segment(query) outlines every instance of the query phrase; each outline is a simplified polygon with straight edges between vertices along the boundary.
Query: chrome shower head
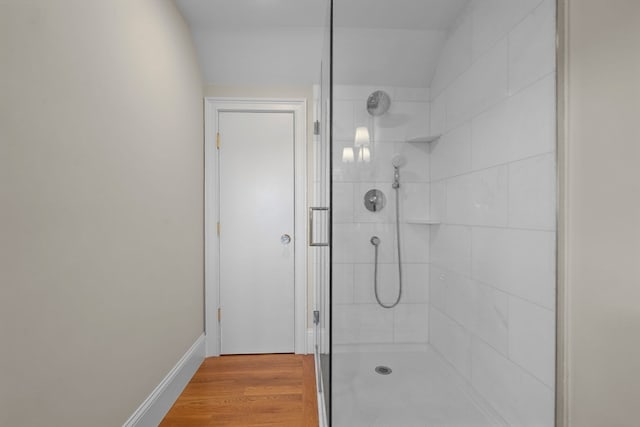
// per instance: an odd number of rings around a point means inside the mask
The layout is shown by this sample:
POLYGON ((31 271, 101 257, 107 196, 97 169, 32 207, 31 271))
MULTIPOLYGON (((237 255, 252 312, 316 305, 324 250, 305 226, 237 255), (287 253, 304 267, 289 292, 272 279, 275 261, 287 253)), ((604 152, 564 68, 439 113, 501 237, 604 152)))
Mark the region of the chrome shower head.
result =
POLYGON ((374 92, 368 97, 367 102, 367 110, 371 116, 380 116, 384 114, 389 110, 391 101, 389 95, 383 91, 379 90, 374 92))
POLYGON ((372 236, 370 240, 370 242, 373 246, 377 246, 379 245, 381 241, 379 237, 375 236, 372 236))

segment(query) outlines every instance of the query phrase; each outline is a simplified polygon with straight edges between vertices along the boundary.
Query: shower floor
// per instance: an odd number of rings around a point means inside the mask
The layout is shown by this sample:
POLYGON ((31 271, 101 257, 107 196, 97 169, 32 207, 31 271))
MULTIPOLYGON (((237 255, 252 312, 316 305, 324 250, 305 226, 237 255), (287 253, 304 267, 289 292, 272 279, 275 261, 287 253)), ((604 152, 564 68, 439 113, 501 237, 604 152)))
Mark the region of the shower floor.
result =
POLYGON ((505 424, 438 353, 429 346, 426 351, 398 352, 365 352, 333 353, 333 389, 332 408, 333 427, 430 427, 461 426, 468 427, 503 426, 505 424), (382 375, 375 372, 375 368, 380 365, 390 367, 393 372, 388 375, 382 375))

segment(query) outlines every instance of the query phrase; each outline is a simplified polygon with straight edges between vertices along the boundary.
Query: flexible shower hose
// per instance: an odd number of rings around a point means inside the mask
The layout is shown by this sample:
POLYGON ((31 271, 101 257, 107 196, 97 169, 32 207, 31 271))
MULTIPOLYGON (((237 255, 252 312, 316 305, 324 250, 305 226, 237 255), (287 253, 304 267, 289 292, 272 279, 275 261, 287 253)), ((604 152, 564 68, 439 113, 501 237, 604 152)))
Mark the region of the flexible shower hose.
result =
POLYGON ((378 265, 378 251, 379 243, 374 245, 375 250, 374 273, 374 291, 377 302, 381 307, 388 309, 395 307, 400 301, 402 294, 402 274, 401 251, 400 224, 399 217, 399 185, 394 188, 396 197, 395 211, 396 217, 396 226, 398 269, 399 286, 397 298, 393 304, 389 305, 384 304, 380 299, 378 291, 378 283, 377 279, 378 265))

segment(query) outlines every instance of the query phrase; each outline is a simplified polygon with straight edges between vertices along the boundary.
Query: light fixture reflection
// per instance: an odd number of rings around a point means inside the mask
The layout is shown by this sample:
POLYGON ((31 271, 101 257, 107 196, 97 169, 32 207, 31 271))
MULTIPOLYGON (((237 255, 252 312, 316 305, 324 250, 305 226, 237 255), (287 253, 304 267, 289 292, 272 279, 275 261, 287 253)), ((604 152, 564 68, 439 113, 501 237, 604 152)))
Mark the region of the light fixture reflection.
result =
POLYGON ((363 162, 368 163, 370 160, 370 151, 369 147, 363 146, 359 148, 358 158, 358 162, 363 162))
POLYGON ((370 137, 369 132, 367 127, 358 127, 356 128, 355 139, 355 146, 357 147, 368 146, 370 143, 370 137))
POLYGON ((349 147, 344 147, 343 150, 342 157, 342 161, 345 163, 353 163, 354 161, 354 153, 353 148, 349 147))

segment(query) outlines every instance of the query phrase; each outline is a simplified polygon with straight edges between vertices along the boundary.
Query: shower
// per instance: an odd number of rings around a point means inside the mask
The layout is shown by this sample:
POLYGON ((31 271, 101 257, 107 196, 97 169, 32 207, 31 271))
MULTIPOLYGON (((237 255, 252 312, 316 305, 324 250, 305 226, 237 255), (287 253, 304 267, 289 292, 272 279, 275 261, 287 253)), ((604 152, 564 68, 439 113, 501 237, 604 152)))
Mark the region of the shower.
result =
POLYGON ((478 0, 445 0, 396 2, 369 0, 365 9, 359 1, 333 0, 329 17, 333 26, 325 35, 327 51, 318 100, 320 123, 326 123, 326 168, 317 180, 331 207, 328 270, 319 267, 320 301, 326 308, 319 319, 327 319, 326 328, 316 325, 317 347, 328 355, 325 378, 327 425, 334 427, 373 426, 554 426, 555 407, 556 231, 557 167, 555 127, 557 89, 555 51, 557 1, 489 2, 478 0))
MULTIPOLYGON (((398 292, 395 301, 391 304, 386 304, 381 301, 378 288, 378 264, 379 246, 382 240, 377 236, 372 236, 370 242, 374 247, 374 270, 373 283, 375 298, 378 304, 385 309, 389 309, 398 305, 402 296, 402 281, 401 248, 400 223, 399 212, 400 167, 405 166, 406 160, 401 154, 395 154, 391 161, 394 170, 392 186, 395 192, 395 220, 397 251, 398 273, 398 292)), ((374 119, 387 113, 391 104, 390 96, 381 89, 372 93, 368 98, 366 102, 366 107, 368 112, 374 119)), ((384 195, 378 190, 370 190, 365 197, 365 205, 370 211, 375 212, 384 206, 384 195)))
POLYGON ((398 305, 401 299, 402 295, 403 282, 401 248, 400 217, 399 213, 400 209, 400 199, 399 195, 400 183, 400 167, 405 166, 406 160, 402 155, 396 154, 392 159, 392 164, 394 171, 392 187, 395 192, 395 222, 397 251, 398 273, 398 291, 396 299, 392 304, 386 304, 382 302, 379 296, 378 285, 378 260, 379 246, 381 242, 380 237, 373 236, 370 241, 374 248, 374 292, 377 303, 382 307, 388 309, 392 308, 398 305))

